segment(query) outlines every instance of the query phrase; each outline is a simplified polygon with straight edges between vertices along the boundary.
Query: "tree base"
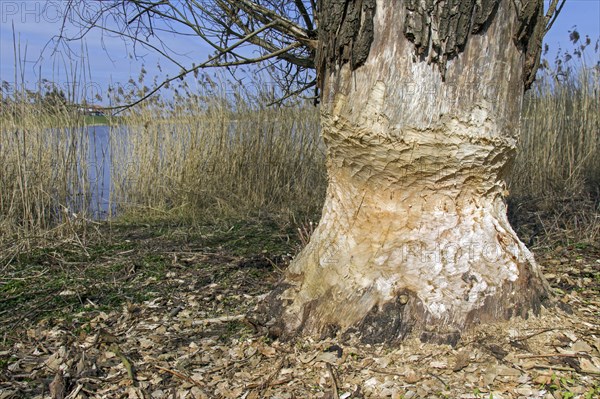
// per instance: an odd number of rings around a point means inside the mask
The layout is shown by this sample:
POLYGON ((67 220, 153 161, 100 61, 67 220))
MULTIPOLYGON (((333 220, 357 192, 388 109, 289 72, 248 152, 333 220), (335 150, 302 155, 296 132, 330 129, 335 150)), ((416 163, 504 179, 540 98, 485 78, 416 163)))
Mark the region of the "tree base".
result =
POLYGON ((512 154, 514 141, 491 136, 483 137, 479 128, 460 121, 452 130, 389 131, 389 135, 400 136, 403 140, 389 140, 363 126, 352 125, 340 117, 323 114, 323 133, 329 149, 329 186, 321 220, 309 243, 291 264, 282 282, 264 302, 261 311, 273 334, 284 339, 299 335, 324 336, 357 334, 365 342, 397 342, 412 334, 430 342, 456 343, 462 331, 476 325, 539 313, 541 303, 548 295, 549 289, 531 254, 510 226, 504 201, 505 185, 502 176, 506 162, 512 154))
MULTIPOLYGON (((311 311, 319 307, 316 301, 307 305, 304 311, 302 323, 292 330, 286 323, 285 310, 290 301, 281 297, 292 287, 283 280, 259 306, 258 313, 258 323, 266 328, 270 337, 285 341, 307 335, 312 335, 319 339, 336 338, 344 340, 354 337, 367 344, 385 343, 394 345, 412 337, 417 337, 423 342, 455 346, 465 331, 480 324, 505 321, 517 316, 527 320, 531 315, 538 316, 542 308, 552 306, 552 302, 544 289, 533 289, 526 287, 520 291, 526 294, 510 298, 489 297, 481 308, 472 311, 467 315, 468 323, 461 327, 445 324, 428 313, 419 299, 415 294, 407 290, 399 292, 395 299, 386 303, 382 306, 376 305, 355 325, 345 329, 339 325, 324 323, 316 330, 314 321, 309 320, 311 311), (497 306, 502 302, 505 306, 497 306)), ((515 292, 516 287, 506 287, 506 292, 515 292)), ((324 302, 331 298, 323 298, 324 302)))

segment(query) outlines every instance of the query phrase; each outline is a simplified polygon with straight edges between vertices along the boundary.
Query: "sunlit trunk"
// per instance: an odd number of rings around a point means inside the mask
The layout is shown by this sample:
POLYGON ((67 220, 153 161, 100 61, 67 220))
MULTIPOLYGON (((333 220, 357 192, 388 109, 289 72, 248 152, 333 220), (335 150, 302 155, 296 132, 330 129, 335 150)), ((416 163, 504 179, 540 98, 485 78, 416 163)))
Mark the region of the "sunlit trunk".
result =
POLYGON ((412 333, 426 340, 455 343, 464 329, 475 324, 528 315, 529 310, 538 311, 547 287, 529 251, 519 240, 507 220, 504 178, 513 155, 518 134, 519 112, 524 89, 524 50, 514 43, 519 21, 511 1, 501 1, 479 33, 470 35, 464 49, 453 58, 428 62, 431 51, 418 55, 404 31, 407 9, 399 2, 380 0, 376 5, 372 43, 364 64, 353 69, 349 62, 326 66, 322 71, 322 131, 328 150, 328 190, 321 220, 310 241, 286 272, 285 279, 266 302, 272 333, 285 337, 308 334, 317 336, 356 333, 368 342, 396 341, 412 333))

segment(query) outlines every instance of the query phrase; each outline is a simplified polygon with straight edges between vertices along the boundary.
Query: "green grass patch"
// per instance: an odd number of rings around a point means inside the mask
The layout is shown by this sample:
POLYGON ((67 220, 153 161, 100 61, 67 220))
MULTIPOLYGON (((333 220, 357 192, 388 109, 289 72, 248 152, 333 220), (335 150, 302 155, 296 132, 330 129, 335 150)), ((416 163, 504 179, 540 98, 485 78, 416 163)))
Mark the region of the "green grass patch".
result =
MULTIPOLYGON (((32 325, 42 320, 71 320, 76 328, 84 322, 78 314, 92 311, 108 311, 120 309, 124 303, 140 303, 159 295, 172 296, 177 282, 169 273, 195 273, 192 283, 200 287, 219 282, 226 288, 238 283, 239 273, 244 273, 244 278, 260 282, 274 270, 269 258, 277 259, 298 249, 298 243, 292 225, 280 225, 273 221, 236 220, 226 223, 176 227, 164 221, 154 224, 103 223, 98 235, 89 239, 85 247, 68 243, 24 252, 15 257, 6 266, 0 285, 0 330, 0 334, 11 334, 12 327, 32 325), (206 253, 222 255, 223 260, 203 261, 200 255, 199 261, 188 263, 175 261, 189 253, 206 253), (181 252, 185 255, 173 255, 181 252)), ((223 309, 235 309, 237 303, 226 296, 219 302, 223 309)), ((231 326, 232 331, 223 331, 223 336, 229 336, 244 326, 231 326)))
POLYGON ((297 249, 296 232, 291 225, 280 225, 272 220, 263 221, 259 220, 240 220, 199 228, 208 232, 201 234, 202 243, 208 247, 219 248, 236 255, 245 256, 263 253, 277 253, 282 254, 292 252, 297 249))

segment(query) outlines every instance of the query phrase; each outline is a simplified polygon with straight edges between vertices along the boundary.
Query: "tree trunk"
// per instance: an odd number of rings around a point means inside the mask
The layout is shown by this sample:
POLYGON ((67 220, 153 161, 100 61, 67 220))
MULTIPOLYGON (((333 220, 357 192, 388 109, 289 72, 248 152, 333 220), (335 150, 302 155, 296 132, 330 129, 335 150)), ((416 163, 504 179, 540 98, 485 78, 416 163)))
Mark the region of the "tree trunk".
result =
POLYGON ((547 286, 532 256, 510 226, 506 214, 504 177, 515 151, 523 91, 535 69, 529 64, 539 56, 538 43, 526 40, 538 30, 540 9, 515 9, 522 2, 460 0, 437 2, 370 0, 358 1, 322 0, 319 75, 322 92, 322 129, 328 152, 327 163, 329 182, 321 220, 309 243, 288 268, 283 281, 264 303, 273 334, 286 338, 300 334, 318 336, 357 333, 366 342, 386 342, 399 340, 413 333, 423 340, 454 343, 465 328, 538 311, 542 300, 547 296, 547 286))

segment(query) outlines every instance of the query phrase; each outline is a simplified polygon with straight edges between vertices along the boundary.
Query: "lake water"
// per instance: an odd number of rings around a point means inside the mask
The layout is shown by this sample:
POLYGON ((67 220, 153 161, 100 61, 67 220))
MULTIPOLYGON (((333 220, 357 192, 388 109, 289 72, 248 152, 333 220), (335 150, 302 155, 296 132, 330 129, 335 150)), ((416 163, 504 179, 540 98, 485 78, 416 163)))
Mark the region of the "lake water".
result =
MULTIPOLYGON (((89 192, 90 204, 89 202, 91 216, 96 219, 105 219, 110 213, 112 206, 112 212, 116 209, 110 200, 111 190, 111 139, 110 141, 111 129, 109 126, 87 126, 87 133, 89 149, 87 162, 90 193, 89 192)), ((118 133, 121 128, 112 128, 112 134, 118 133)))

